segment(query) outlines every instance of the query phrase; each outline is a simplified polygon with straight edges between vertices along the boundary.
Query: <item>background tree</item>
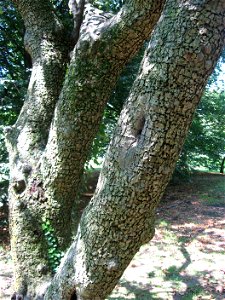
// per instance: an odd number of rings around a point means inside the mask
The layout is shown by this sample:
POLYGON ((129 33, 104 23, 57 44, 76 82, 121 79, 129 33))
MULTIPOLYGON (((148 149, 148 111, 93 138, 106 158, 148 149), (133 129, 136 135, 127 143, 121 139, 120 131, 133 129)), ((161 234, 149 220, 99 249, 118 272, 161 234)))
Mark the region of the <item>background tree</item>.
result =
POLYGON ((225 146, 224 141, 225 125, 223 116, 224 114, 224 86, 219 83, 218 78, 221 71, 221 67, 224 62, 225 56, 225 50, 223 50, 221 57, 214 71, 209 80, 204 93, 195 113, 195 115, 178 162, 176 170, 178 174, 185 173, 185 172, 197 167, 204 167, 212 171, 220 171, 225 146))
POLYGON ((224 139, 225 141, 225 122, 224 117, 225 109, 224 111, 225 96, 224 91, 211 91, 208 89, 204 94, 203 98, 198 107, 188 135, 185 143, 184 148, 181 154, 181 160, 180 164, 184 166, 188 166, 190 168, 199 167, 203 166, 210 170, 219 172, 224 154, 225 148, 224 139))
MULTIPOLYGON (((75 30, 79 29, 79 39, 75 40, 58 16, 50 2, 34 1, 15 1, 25 23, 26 30, 25 41, 27 49, 32 57, 32 74, 25 103, 15 126, 6 130, 7 144, 10 155, 11 178, 10 187, 10 202, 13 258, 15 265, 15 285, 17 292, 32 298, 40 298, 45 292, 45 287, 52 276, 49 266, 49 245, 53 244, 61 250, 66 249, 71 240, 71 234, 80 218, 79 201, 75 201, 82 171, 100 122, 106 102, 123 66, 150 34, 160 15, 163 3, 158 1, 127 1, 116 15, 106 14, 89 5, 85 7, 83 22, 74 14, 75 30), (76 41, 76 48, 69 54, 76 41)), ((224 37, 223 17, 224 3, 185 3, 180 4, 168 0, 152 37, 136 81, 129 98, 124 107, 102 171, 95 196, 83 214, 77 236, 65 257, 46 295, 45 299, 70 299, 76 297, 83 299, 103 299, 112 289, 126 266, 141 244, 152 237, 154 230, 154 210, 171 175, 194 111, 209 76, 213 69, 222 49, 224 37)), ((83 12, 82 0, 78 11, 83 12)))

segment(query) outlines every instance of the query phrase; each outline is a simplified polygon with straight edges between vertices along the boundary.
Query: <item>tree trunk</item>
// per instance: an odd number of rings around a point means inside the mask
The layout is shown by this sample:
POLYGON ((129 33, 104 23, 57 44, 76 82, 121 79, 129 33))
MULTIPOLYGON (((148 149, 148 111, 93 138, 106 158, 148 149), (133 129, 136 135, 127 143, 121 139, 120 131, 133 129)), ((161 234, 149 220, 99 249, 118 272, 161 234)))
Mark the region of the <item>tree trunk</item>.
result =
POLYGON ((105 14, 89 5, 86 6, 77 44, 70 56, 72 61, 68 61, 71 42, 61 21, 55 14, 50 2, 43 0, 14 0, 25 22, 26 29, 25 44, 32 57, 33 68, 26 101, 16 124, 11 128, 7 128, 6 137, 10 160, 11 177, 9 192, 11 247, 14 265, 15 289, 16 295, 26 296, 26 299, 41 299, 52 276, 52 270, 59 260, 61 251, 65 251, 71 241, 72 223, 74 233, 80 217, 79 203, 75 201, 84 164, 88 156, 93 139, 98 129, 106 102, 117 79, 125 64, 138 50, 151 32, 160 15, 164 1, 149 0, 143 3, 139 0, 131 0, 127 2, 116 16, 105 14), (76 220, 71 219, 76 215, 76 220), (74 214, 74 208, 78 209, 74 214))
POLYGON ((42 176, 39 171, 39 161, 48 138, 48 133, 54 112, 54 108, 60 92, 66 70, 67 56, 67 49, 66 42, 63 38, 64 34, 63 26, 61 22, 54 14, 51 6, 48 2, 42 1, 15 1, 24 19, 26 28, 25 41, 26 50, 31 54, 33 67, 27 94, 24 105, 16 123, 13 127, 6 129, 6 138, 9 155, 10 167, 9 208, 10 216, 9 215, 11 242, 11 251, 14 264, 14 279, 15 283, 14 288, 20 294, 30 293, 30 298, 34 298, 35 293, 42 293, 35 290, 37 286, 41 291, 47 280, 48 282, 52 276, 52 271, 49 265, 48 252, 48 244, 43 232, 42 228, 44 221, 47 200, 43 188, 43 181, 42 176), (31 292, 29 286, 33 286, 31 292))
POLYGON ((224 169, 225 161, 225 157, 224 157, 221 164, 220 171, 221 174, 224 174, 224 169))
POLYGON ((102 300, 110 293, 132 258, 142 244, 150 240, 154 234, 154 211, 171 176, 195 110, 201 96, 208 77, 212 71, 223 47, 224 39, 224 30, 223 19, 225 12, 225 5, 223 1, 216 2, 208 1, 179 1, 169 0, 157 25, 143 60, 142 65, 129 97, 123 109, 112 141, 109 148, 94 196, 82 215, 78 232, 75 240, 63 260, 46 294, 45 299, 69 299, 76 294, 77 299, 88 300, 94 299, 102 300))

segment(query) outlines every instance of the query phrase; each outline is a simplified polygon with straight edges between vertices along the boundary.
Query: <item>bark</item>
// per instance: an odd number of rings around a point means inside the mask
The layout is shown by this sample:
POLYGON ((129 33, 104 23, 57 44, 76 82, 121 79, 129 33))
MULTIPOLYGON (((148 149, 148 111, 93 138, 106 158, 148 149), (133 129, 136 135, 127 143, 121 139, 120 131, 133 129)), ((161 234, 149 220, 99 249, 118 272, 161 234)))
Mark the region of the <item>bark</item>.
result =
MULTIPOLYGON (((30 299, 40 299, 45 292, 46 284, 50 281, 52 274, 49 264, 49 238, 43 228, 51 226, 51 236, 58 251, 66 250, 71 240, 71 214, 84 164, 89 153, 93 137, 97 131, 106 102, 119 74, 125 64, 140 47, 152 30, 160 15, 164 1, 128 1, 121 11, 115 16, 108 15, 87 5, 77 44, 68 63, 68 52, 71 46, 70 33, 65 32, 62 22, 57 18, 49 1, 35 1, 14 0, 25 22, 26 31, 25 40, 26 47, 32 57, 33 68, 27 96, 25 103, 17 122, 12 128, 8 128, 6 132, 7 145, 10 156, 11 179, 9 193, 11 244, 12 254, 15 267, 14 272, 16 297, 20 294, 30 299)), ((79 219, 80 211, 76 217, 79 219)))
POLYGON ((56 102, 60 93, 65 73, 68 54, 68 40, 64 38, 65 34, 62 23, 53 12, 53 6, 47 1, 29 1, 15 0, 14 2, 22 16, 25 23, 26 30, 24 40, 26 49, 32 58, 33 69, 28 89, 27 98, 24 106, 16 123, 11 130, 12 141, 18 140, 18 144, 15 155, 20 156, 21 161, 31 160, 30 164, 36 164, 42 153, 47 140, 49 128, 52 118, 56 102))
POLYGON ((130 95, 123 109, 115 134, 108 151, 95 194, 82 216, 77 237, 64 258, 44 299, 71 299, 72 295, 76 294, 77 299, 88 300, 94 299, 99 300, 104 299, 112 290, 128 264, 141 245, 151 239, 154 233, 154 211, 163 193, 172 173, 195 109, 201 96, 208 77, 212 71, 221 52, 224 42, 224 26, 225 6, 224 1, 179 1, 169 0, 151 39, 148 49, 143 60, 141 68, 130 95))
POLYGON ((69 0, 69 2, 68 4, 73 15, 74 25, 74 27, 72 33, 72 39, 74 43, 75 44, 76 44, 79 38, 80 30, 81 24, 82 26, 83 17, 85 6, 85 0, 69 0))
MULTIPOLYGON (((73 227, 75 231, 79 221, 81 213, 78 201, 74 203, 84 166, 90 151, 92 143, 98 129, 106 103, 121 71, 128 60, 134 55, 151 32, 160 15, 163 5, 163 1, 145 1, 144 6, 142 1, 129 1, 116 16, 106 15, 91 6, 87 6, 84 20, 81 28, 79 40, 73 52, 69 68, 55 112, 54 119, 50 130, 48 143, 41 164, 41 171, 43 175, 46 192, 49 199, 53 198, 60 208, 58 212, 70 218, 71 211, 76 212, 73 216, 73 227)), ((67 224, 54 224, 58 233, 59 239, 65 237, 65 228, 70 232, 71 226, 66 219, 67 224)), ((54 218, 59 221, 59 216, 54 218)))
POLYGON ((32 57, 33 68, 27 94, 24 105, 16 123, 12 128, 7 128, 6 137, 9 154, 11 176, 9 192, 10 227, 12 256, 14 263, 15 290, 19 293, 25 295, 31 285, 34 290, 30 293, 31 299, 37 293, 43 293, 35 290, 38 285, 41 289, 46 280, 50 279, 52 272, 48 262, 48 246, 41 229, 42 219, 46 198, 42 188, 42 179, 38 170, 38 163, 47 141, 48 133, 54 110, 61 88, 66 69, 68 49, 66 40, 63 40, 64 32, 63 26, 59 19, 54 15, 52 6, 46 1, 14 1, 24 20, 26 29, 25 40, 25 47, 32 57))

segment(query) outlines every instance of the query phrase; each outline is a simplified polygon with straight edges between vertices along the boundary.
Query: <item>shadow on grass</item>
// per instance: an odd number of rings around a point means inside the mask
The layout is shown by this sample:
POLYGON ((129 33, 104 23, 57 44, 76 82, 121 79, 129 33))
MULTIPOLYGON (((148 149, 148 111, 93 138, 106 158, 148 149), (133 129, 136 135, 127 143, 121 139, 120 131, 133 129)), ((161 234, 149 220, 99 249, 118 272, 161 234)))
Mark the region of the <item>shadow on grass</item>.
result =
POLYGON ((199 295, 201 295, 204 289, 201 285, 196 277, 184 276, 180 275, 178 269, 171 267, 171 274, 168 274, 166 280, 171 280, 175 282, 181 282, 185 283, 187 287, 185 292, 181 293, 174 291, 172 294, 170 289, 168 289, 162 285, 160 289, 159 287, 155 293, 151 287, 147 288, 140 287, 140 283, 136 282, 131 283, 126 281, 120 282, 120 286, 126 289, 126 293, 121 296, 112 296, 107 299, 110 300, 125 300, 129 299, 142 300, 163 300, 167 299, 180 300, 190 300, 199 295), (167 295, 170 295, 168 299, 167 295))
POLYGON ((204 288, 201 284, 196 276, 190 276, 184 273, 187 268, 191 263, 191 258, 188 252, 185 247, 185 243, 184 241, 179 248, 185 259, 185 261, 182 265, 181 267, 172 266, 167 269, 166 271, 165 280, 169 280, 175 283, 182 283, 186 285, 186 291, 181 293, 174 291, 172 298, 175 300, 189 300, 193 299, 193 297, 197 296, 203 292, 204 288))
MULTIPOLYGON (((144 300, 163 300, 167 299, 182 300, 190 300, 199 295, 204 291, 204 287, 201 284, 196 276, 192 276, 186 275, 184 271, 188 267, 191 262, 190 256, 184 245, 181 245, 180 251, 181 251, 185 259, 185 261, 181 267, 172 266, 170 267, 162 273, 163 278, 163 282, 159 281, 159 284, 157 285, 146 284, 140 285, 140 282, 135 282, 130 283, 123 279, 120 283, 120 288, 124 289, 124 295, 116 296, 112 296, 107 299, 112 300, 125 300, 129 299, 144 300), (175 288, 179 286, 179 284, 184 284, 186 287, 185 291, 181 293, 177 292, 175 288), (168 281, 172 282, 170 287, 168 284, 168 281)), ((157 276, 155 271, 148 273, 149 278, 153 278, 157 276)))
MULTIPOLYGON (((129 299, 144 300, 165 300, 165 298, 164 297, 160 297, 160 292, 151 292, 151 288, 144 288, 140 286, 140 283, 136 282, 131 283, 124 280, 120 283, 120 286, 126 289, 126 295, 122 296, 112 296, 107 299, 112 300, 125 300, 129 299), (131 295, 132 293, 132 297, 131 295)), ((165 288, 164 290, 162 286, 162 292, 165 293, 165 288)))
MULTIPOLYGON (((189 275, 188 270, 189 265, 192 264, 192 260, 187 248, 187 246, 193 241, 203 239, 208 236, 213 235, 212 242, 208 241, 201 250, 204 253, 212 254, 219 253, 224 254, 223 250, 210 249, 214 244, 213 240, 215 240, 222 243, 223 237, 214 230, 214 225, 208 227, 211 231, 206 233, 204 228, 199 228, 191 234, 177 237, 177 247, 177 251, 181 252, 185 260, 180 267, 173 265, 162 271, 162 267, 158 267, 154 270, 148 273, 149 279, 155 279, 157 278, 159 272, 161 272, 158 285, 156 279, 153 284, 150 280, 148 284, 141 284, 138 281, 128 282, 124 280, 120 282, 120 286, 124 291, 117 296, 111 296, 108 300, 126 300, 130 299, 143 300, 165 300, 183 300, 206 299, 210 299, 225 300, 225 289, 222 294, 218 294, 215 289, 215 282, 217 281, 214 277, 213 273, 205 268, 205 271, 197 272, 194 276, 193 274, 189 275), (211 278, 207 284, 207 289, 206 287, 203 278, 211 278)), ((163 222, 163 226, 167 228, 170 233, 170 239, 174 233, 177 236, 179 229, 172 228, 168 222, 163 222)), ((173 238, 170 242, 174 243, 173 238)))

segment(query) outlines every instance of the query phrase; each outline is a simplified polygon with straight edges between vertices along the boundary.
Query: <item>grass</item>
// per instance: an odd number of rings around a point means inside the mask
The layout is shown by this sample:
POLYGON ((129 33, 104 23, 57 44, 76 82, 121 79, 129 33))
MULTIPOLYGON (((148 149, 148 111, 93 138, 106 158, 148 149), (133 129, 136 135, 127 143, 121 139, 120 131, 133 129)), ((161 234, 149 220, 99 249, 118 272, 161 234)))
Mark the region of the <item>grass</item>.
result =
POLYGON ((206 205, 208 206, 223 207, 225 206, 225 199, 223 198, 214 197, 206 195, 202 195, 201 198, 202 202, 206 205))
POLYGON ((192 286, 194 287, 189 287, 186 291, 185 295, 183 295, 182 300, 191 300, 204 299, 202 298, 197 297, 200 296, 204 294, 204 289, 200 286, 192 286))
POLYGON ((179 268, 178 268, 175 266, 171 266, 166 270, 165 274, 166 273, 165 279, 168 280, 176 281, 180 281, 181 279, 179 268))
POLYGON ((203 204, 208 205, 206 206, 224 207, 225 205, 225 177, 223 176, 222 176, 215 182, 210 182, 208 188, 207 192, 204 193, 204 192, 200 194, 200 198, 203 204))

